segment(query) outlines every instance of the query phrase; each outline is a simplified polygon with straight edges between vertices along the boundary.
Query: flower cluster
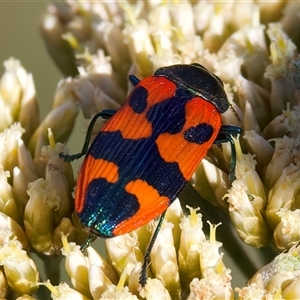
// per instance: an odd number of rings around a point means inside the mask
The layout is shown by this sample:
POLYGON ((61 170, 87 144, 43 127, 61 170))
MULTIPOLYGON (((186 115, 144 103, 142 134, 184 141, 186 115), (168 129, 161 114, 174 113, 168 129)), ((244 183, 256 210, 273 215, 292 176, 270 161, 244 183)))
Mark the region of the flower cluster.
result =
MULTIPOLYGON (((205 298, 205 294, 226 299, 232 299, 233 291, 230 282, 230 270, 226 268, 223 262, 223 254, 218 252, 222 244, 215 239, 216 227, 211 225, 210 239, 206 239, 202 227, 201 215, 195 210, 190 208, 190 215, 184 217, 178 200, 171 205, 168 211, 160 233, 151 254, 151 268, 154 278, 149 278, 145 287, 142 291, 138 282, 143 260, 143 255, 151 234, 152 229, 156 227, 154 221, 134 232, 106 240, 108 258, 112 265, 108 264, 91 246, 87 250, 87 257, 80 251, 80 247, 74 243, 67 243, 66 237, 63 237, 63 253, 66 257, 65 267, 74 287, 83 299, 128 299, 138 299, 137 294, 146 299, 181 299, 181 293, 187 293, 190 284, 192 281, 190 295, 186 294, 185 298, 194 299, 202 294, 205 298)), ((64 284, 55 288, 56 293, 60 294, 65 288, 64 284)))
MULTIPOLYGON (((299 59, 300 33, 300 3, 285 1, 212 2, 202 1, 71 1, 50 3, 41 25, 41 33, 51 56, 66 78, 58 83, 51 111, 40 121, 33 79, 16 59, 11 58, 4 63, 5 71, 0 80, 0 266, 0 298, 39 299, 43 284, 51 292, 52 299, 234 299, 233 275, 225 265, 220 248, 223 244, 216 240, 216 230, 229 225, 227 214, 241 241, 255 248, 268 247, 274 242, 278 251, 287 250, 272 260, 273 256, 263 259, 265 266, 254 275, 245 287, 234 289, 239 299, 291 299, 300 298, 297 286, 299 278, 300 202, 299 146, 300 142, 300 63, 299 59), (164 65, 200 63, 221 78, 232 108, 222 116, 224 123, 242 126, 244 134, 235 140, 236 156, 236 180, 230 185, 228 178, 231 154, 229 145, 212 148, 193 176, 191 183, 196 192, 190 200, 197 207, 200 196, 222 215, 222 226, 210 225, 210 237, 205 237, 201 214, 190 208, 190 215, 184 216, 177 200, 170 208, 150 256, 149 278, 144 289, 139 286, 138 280, 144 254, 155 225, 154 221, 132 233, 105 241, 107 259, 102 258, 91 246, 87 250, 87 257, 78 248, 88 236, 75 213, 72 195, 75 181, 71 164, 63 161, 57 156, 61 152, 68 152, 64 144, 69 138, 79 111, 87 121, 104 108, 117 109, 123 104, 130 89, 127 77, 132 74, 142 79, 164 65), (41 282, 36 264, 28 255, 34 252, 39 255, 47 266, 53 257, 65 256, 65 268, 73 287, 59 281, 50 268, 45 268, 46 277, 51 280, 41 282)), ((233 263, 242 270, 251 268, 236 258, 233 263)), ((100 121, 94 128, 95 135, 104 122, 100 121)), ((231 242, 238 248, 238 240, 232 237, 231 242)))

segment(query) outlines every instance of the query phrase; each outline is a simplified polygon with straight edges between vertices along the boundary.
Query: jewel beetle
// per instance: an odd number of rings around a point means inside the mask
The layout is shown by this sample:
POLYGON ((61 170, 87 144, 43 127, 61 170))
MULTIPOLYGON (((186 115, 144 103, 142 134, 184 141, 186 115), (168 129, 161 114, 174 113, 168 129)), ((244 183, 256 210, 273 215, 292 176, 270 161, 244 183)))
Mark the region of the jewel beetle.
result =
POLYGON ((140 285, 145 286, 147 277, 146 272, 151 250, 167 209, 176 198, 212 145, 231 142, 232 156, 230 170, 230 181, 234 181, 235 159, 235 150, 232 137, 242 132, 239 126, 221 124, 221 114, 228 110, 230 106, 221 80, 204 67, 198 64, 185 65, 181 64, 159 68, 153 75, 141 80, 130 74, 129 79, 134 87, 123 106, 116 111, 105 110, 95 115, 89 125, 82 151, 74 155, 60 153, 60 157, 66 161, 71 161, 85 155, 78 177, 75 198, 75 208, 83 226, 89 230, 90 236, 88 243, 96 236, 109 238, 131 232, 159 216, 160 220, 145 255, 140 277, 140 285), (99 117, 109 119, 89 146, 93 126, 99 117))

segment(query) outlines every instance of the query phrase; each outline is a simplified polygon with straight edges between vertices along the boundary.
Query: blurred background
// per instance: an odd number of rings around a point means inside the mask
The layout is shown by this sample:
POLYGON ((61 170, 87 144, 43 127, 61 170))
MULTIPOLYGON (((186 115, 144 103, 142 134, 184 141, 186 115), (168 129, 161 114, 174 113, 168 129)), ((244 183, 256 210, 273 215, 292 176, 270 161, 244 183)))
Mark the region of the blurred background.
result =
POLYGON ((7 60, 10 56, 19 59, 24 67, 28 72, 32 73, 37 91, 37 96, 40 106, 41 117, 44 117, 46 113, 50 109, 54 93, 56 86, 62 75, 55 66, 47 53, 42 39, 39 32, 39 27, 42 17, 46 10, 47 1, 30 1, 26 0, 16 1, 4 1, 0 0, 0 70, 1 74, 4 72, 3 61, 7 60))
MULTIPOLYGON (((44 119, 47 113, 51 110, 53 99, 58 82, 63 78, 63 74, 58 69, 48 54, 40 33, 40 25, 47 8, 47 3, 52 1, 40 0, 31 1, 29 0, 19 0, 8 2, 4 2, 4 0, 0 0, 0 77, 4 71, 3 62, 11 57, 18 59, 27 72, 32 73, 36 90, 37 100, 39 104, 40 114, 40 120, 44 119)), ((77 134, 76 139, 71 137, 67 144, 71 152, 77 152, 81 149, 85 135, 86 123, 83 122, 81 115, 77 120, 72 134, 80 132, 82 134, 77 134)), ((73 170, 76 173, 80 165, 81 161, 75 161, 73 165, 73 170)), ((56 1, 60 3, 65 1, 56 1)))

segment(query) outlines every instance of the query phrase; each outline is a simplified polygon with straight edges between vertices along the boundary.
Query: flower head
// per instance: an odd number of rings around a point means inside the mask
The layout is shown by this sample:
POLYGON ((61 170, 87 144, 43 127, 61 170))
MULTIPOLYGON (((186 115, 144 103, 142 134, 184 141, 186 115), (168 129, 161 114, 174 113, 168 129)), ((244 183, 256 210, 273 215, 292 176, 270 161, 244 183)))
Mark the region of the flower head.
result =
MULTIPOLYGON (((300 113, 299 40, 300 3, 283 1, 216 2, 194 1, 68 1, 49 3, 40 28, 47 48, 58 67, 66 77, 58 83, 51 110, 40 122, 33 78, 13 57, 4 63, 6 69, 0 80, 0 231, 0 262, 3 266, 0 273, 0 296, 5 299, 8 288, 19 295, 24 293, 33 294, 38 287, 38 270, 27 254, 34 250, 46 263, 52 258, 62 259, 59 249, 62 245, 66 271, 74 289, 63 283, 59 285, 50 268, 44 269, 52 284, 48 281, 44 284, 50 291, 53 299, 108 299, 116 298, 175 299, 233 299, 232 277, 239 277, 226 266, 224 259, 228 254, 220 252, 221 247, 226 247, 233 257, 235 263, 248 277, 259 261, 270 263, 264 257, 248 263, 253 258, 242 251, 243 261, 235 254, 241 243, 231 232, 235 230, 241 240, 254 248, 267 247, 268 253, 274 253, 269 241, 276 245, 277 251, 288 250, 258 272, 244 288, 236 289, 239 299, 265 299, 298 298, 299 273, 298 269, 299 215, 299 163, 300 113), (156 226, 155 221, 130 233, 106 241, 106 259, 90 246, 87 250, 87 256, 78 249, 88 235, 74 210, 72 195, 76 182, 71 164, 60 159, 59 152, 69 153, 64 144, 71 134, 77 117, 81 111, 86 125, 95 114, 104 109, 119 109, 132 89, 127 77, 130 73, 142 79, 153 74, 158 68, 170 65, 200 63, 223 81, 230 108, 222 117, 223 124, 241 126, 244 133, 219 147, 212 146, 194 174, 191 183, 180 196, 182 203, 189 199, 189 213, 185 216, 177 200, 168 210, 150 255, 150 263, 147 269, 148 281, 143 289, 139 283, 140 273, 149 242, 156 226), (222 220, 222 226, 207 226, 204 217, 217 224, 222 220), (229 172, 237 178, 232 184, 228 178, 229 172), (201 207, 201 213, 192 207, 201 207), (229 171, 235 166, 235 174, 229 171)), ((91 142, 105 121, 99 119, 92 133, 91 142)))

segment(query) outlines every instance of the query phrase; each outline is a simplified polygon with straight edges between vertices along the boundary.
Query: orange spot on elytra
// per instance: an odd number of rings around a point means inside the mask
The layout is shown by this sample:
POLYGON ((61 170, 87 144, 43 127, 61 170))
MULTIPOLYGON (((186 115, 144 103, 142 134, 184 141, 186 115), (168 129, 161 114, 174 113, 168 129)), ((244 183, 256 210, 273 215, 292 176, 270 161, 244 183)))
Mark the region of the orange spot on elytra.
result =
POLYGON ((107 161, 102 159, 95 159, 92 155, 88 155, 84 161, 81 167, 81 171, 79 172, 76 189, 75 198, 75 206, 77 212, 81 212, 83 208, 86 197, 86 190, 88 186, 91 181, 98 178, 102 178, 106 179, 109 183, 115 183, 119 178, 118 166, 112 162, 107 161))
POLYGON ((107 125, 103 127, 102 131, 115 131, 119 130, 121 133, 123 138, 128 139, 134 139, 136 140, 149 137, 152 133, 152 124, 146 120, 146 112, 139 114, 134 112, 130 106, 123 106, 122 109, 122 113, 115 117, 107 125))
POLYGON ((167 162, 177 162, 182 173, 185 179, 189 180, 200 162, 205 156, 207 152, 213 143, 218 133, 221 123, 221 116, 217 111, 213 104, 206 101, 199 97, 195 97, 191 101, 187 102, 185 109, 186 113, 186 121, 181 132, 176 134, 164 133, 158 136, 156 143, 161 157, 167 162), (214 131, 210 139, 202 144, 198 144, 189 142, 184 138, 183 132, 192 127, 202 123, 206 123, 212 125, 214 129, 214 131))
POLYGON ((170 199, 165 196, 160 196, 157 190, 146 182, 140 179, 130 182, 125 186, 125 190, 130 194, 135 195, 140 206, 138 210, 135 215, 117 225, 113 231, 114 235, 120 235, 131 231, 141 226, 146 224, 155 218, 160 215, 169 207, 170 203, 170 199))

